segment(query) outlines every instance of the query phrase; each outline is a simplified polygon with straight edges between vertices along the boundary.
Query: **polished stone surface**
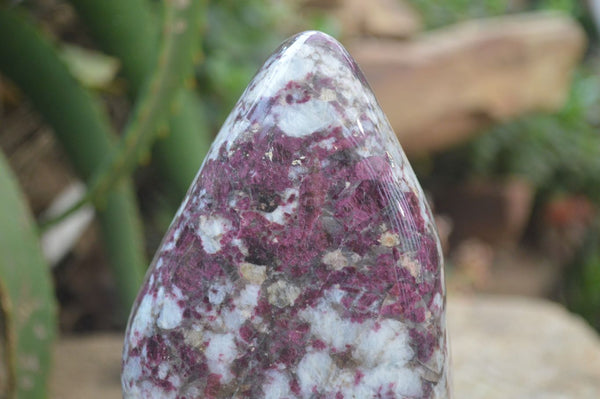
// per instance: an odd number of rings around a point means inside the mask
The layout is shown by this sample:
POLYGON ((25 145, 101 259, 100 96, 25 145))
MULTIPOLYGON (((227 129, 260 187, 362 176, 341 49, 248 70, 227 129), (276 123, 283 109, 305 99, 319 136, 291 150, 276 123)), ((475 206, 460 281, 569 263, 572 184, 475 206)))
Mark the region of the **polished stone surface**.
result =
POLYGON ((318 32, 303 32, 284 43, 269 59, 254 78, 225 123, 163 241, 132 312, 125 340, 122 381, 125 398, 448 398, 447 341, 444 316, 445 300, 441 251, 433 220, 424 196, 388 122, 354 61, 335 39, 318 32))

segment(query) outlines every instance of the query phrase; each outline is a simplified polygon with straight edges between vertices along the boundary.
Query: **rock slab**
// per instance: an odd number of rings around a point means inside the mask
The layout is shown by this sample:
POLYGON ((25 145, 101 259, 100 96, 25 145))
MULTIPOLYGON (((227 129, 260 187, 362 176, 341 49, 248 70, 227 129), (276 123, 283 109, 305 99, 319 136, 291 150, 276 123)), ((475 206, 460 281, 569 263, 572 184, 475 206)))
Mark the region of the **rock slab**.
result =
POLYGON ((573 70, 581 58, 586 46, 585 34, 577 22, 565 15, 553 13, 534 13, 470 21, 416 36, 409 41, 357 39, 346 44, 365 73, 406 152, 411 156, 447 148, 471 137, 489 124, 506 121, 529 112, 556 111, 561 107, 568 94, 573 70))
POLYGON ((595 399, 600 397, 600 337, 580 318, 571 314, 559 305, 543 300, 520 297, 494 296, 475 296, 471 297, 458 297, 449 301, 448 310, 449 329, 452 336, 452 355, 454 392, 457 398, 499 399, 503 398, 524 399, 534 398, 555 399, 595 399))

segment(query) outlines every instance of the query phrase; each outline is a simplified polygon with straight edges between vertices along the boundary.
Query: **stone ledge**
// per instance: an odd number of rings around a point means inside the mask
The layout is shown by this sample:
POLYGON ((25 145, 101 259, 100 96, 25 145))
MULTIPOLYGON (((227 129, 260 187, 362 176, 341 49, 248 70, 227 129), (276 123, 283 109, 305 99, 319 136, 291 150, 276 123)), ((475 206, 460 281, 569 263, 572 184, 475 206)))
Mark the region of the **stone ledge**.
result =
MULTIPOLYGON (((448 302, 448 322, 450 331, 453 362, 454 398, 497 399, 529 399, 533 398, 556 399, 596 399, 600 390, 600 338, 584 321, 568 312, 558 305, 546 301, 528 298, 497 296, 476 296, 468 297, 451 295, 448 302)), ((51 399, 113 399, 121 398, 119 378, 122 338, 121 334, 104 334, 85 337, 64 337, 57 346, 55 357, 56 365, 51 385, 51 399)))
POLYGON ((582 319, 573 315, 557 304, 537 299, 499 296, 454 297, 448 303, 448 319, 452 348, 454 391, 456 398, 498 399, 503 398, 521 399, 532 398, 557 399, 561 398, 580 399, 597 399, 600 391, 600 338, 582 319))

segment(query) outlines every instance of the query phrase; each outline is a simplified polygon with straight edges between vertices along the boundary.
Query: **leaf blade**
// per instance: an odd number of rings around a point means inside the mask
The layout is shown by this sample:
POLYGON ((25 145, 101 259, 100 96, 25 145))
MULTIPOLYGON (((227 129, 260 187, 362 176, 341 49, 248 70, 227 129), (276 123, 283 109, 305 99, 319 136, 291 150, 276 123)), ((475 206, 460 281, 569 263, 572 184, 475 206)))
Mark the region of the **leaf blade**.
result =
POLYGON ((31 214, 25 206, 26 202, 1 154, 0 155, 0 231, 0 298, 4 315, 5 352, 8 368, 8 386, 10 397, 35 399, 47 397, 48 374, 51 366, 51 348, 56 335, 56 307, 50 272, 43 256, 31 214))

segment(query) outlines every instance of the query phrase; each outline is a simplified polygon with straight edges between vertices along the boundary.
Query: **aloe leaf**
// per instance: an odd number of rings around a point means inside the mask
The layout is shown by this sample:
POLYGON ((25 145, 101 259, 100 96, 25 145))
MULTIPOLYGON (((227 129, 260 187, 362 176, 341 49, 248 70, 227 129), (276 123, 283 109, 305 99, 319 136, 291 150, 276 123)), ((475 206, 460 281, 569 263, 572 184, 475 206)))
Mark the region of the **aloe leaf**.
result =
POLYGON ((168 116, 171 108, 178 92, 191 75, 195 50, 198 43, 199 30, 205 5, 205 1, 173 0, 164 0, 165 18, 161 48, 156 65, 151 77, 142 91, 131 115, 117 149, 111 152, 108 158, 98 169, 91 180, 85 197, 69 209, 51 221, 51 224, 63 219, 90 201, 94 202, 97 206, 105 201, 106 197, 123 176, 129 175, 138 163, 149 157, 150 146, 158 135, 158 128, 168 116))
POLYGON ((159 32, 160 22, 153 12, 147 0, 69 0, 99 46, 106 52, 115 56, 122 61, 122 72, 134 94, 138 93, 152 72, 158 51, 159 32))
POLYGON ((149 151, 150 145, 157 136, 157 126, 164 122, 171 112, 177 93, 192 76, 195 54, 199 44, 200 28, 205 8, 205 2, 200 0, 196 1, 181 1, 165 0, 165 21, 163 29, 163 38, 155 69, 147 84, 142 90, 126 128, 118 150, 113 153, 113 157, 97 175, 98 179, 96 185, 91 188, 100 193, 105 192, 118 177, 133 169, 135 163, 140 161, 143 155, 149 151))
MULTIPOLYGON (((17 84, 52 127, 57 138, 61 143, 75 169, 84 179, 89 180, 93 172, 114 148, 109 121, 92 95, 78 84, 60 58, 55 48, 24 15, 19 13, 18 7, 10 8, 0 7, 0 37, 7 38, 0 46, 0 72, 17 84)), ((124 178, 115 190, 107 194, 103 204, 97 204, 99 219, 108 255, 119 289, 120 298, 125 308, 129 308, 136 296, 146 268, 141 223, 132 186, 128 178, 124 178)))
POLYGON ((21 193, 1 153, 0 156, 0 301, 2 310, 3 356, 2 360, 6 369, 6 384, 9 398, 46 398, 48 375, 51 364, 51 347, 56 335, 56 308, 49 266, 44 261, 32 217, 25 205, 27 201, 21 193))
POLYGON ((153 150, 153 160, 157 161, 162 174, 166 177, 177 192, 179 199, 176 203, 179 203, 199 169, 203 159, 209 148, 212 141, 209 130, 203 102, 195 92, 183 89, 179 91, 170 117, 166 136, 158 138, 153 150), (200 130, 204 134, 198 134, 200 130))
MULTIPOLYGON (((147 77, 151 76, 158 52, 159 38, 155 15, 150 3, 146 0, 105 0, 101 1, 91 0, 70 0, 77 12, 101 48, 120 59, 122 63, 122 73, 129 83, 132 96, 139 94, 147 77)), ((212 138, 202 111, 202 101, 193 88, 182 87, 177 94, 175 105, 169 117, 165 136, 155 142, 153 152, 153 160, 172 188, 182 197, 193 179, 210 145, 212 138)), ((198 59, 199 44, 200 33, 194 28, 197 37, 192 37, 189 45, 194 46, 186 57, 194 56, 198 59)), ((193 16, 195 25, 202 22, 201 17, 193 16)), ((190 64, 189 58, 185 63, 190 64)))

